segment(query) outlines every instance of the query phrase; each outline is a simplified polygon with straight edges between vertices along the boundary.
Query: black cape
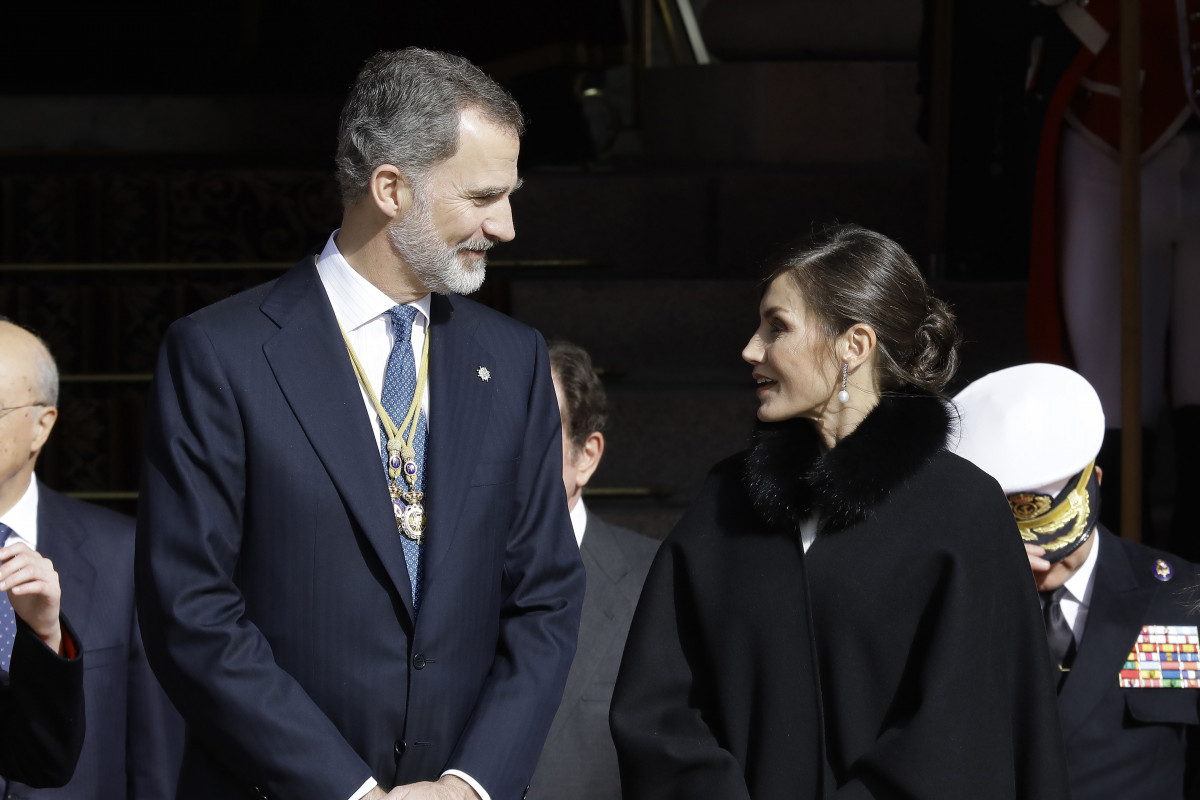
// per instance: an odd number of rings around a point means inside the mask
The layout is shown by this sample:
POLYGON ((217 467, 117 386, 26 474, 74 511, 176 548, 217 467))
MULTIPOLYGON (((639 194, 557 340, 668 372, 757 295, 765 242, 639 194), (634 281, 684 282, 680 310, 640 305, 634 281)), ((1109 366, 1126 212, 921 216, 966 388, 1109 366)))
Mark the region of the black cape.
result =
POLYGON ((812 425, 801 421, 761 427, 750 452, 715 467, 699 499, 667 539, 655 560, 633 622, 610 713, 626 800, 681 798, 1001 798, 1066 798, 1068 794, 1057 708, 1037 596, 1018 532, 1002 492, 990 477, 944 449, 949 423, 946 407, 932 396, 904 395, 885 398, 852 435, 823 455, 812 425), (797 523, 815 510, 823 529, 806 555, 798 542, 797 523))

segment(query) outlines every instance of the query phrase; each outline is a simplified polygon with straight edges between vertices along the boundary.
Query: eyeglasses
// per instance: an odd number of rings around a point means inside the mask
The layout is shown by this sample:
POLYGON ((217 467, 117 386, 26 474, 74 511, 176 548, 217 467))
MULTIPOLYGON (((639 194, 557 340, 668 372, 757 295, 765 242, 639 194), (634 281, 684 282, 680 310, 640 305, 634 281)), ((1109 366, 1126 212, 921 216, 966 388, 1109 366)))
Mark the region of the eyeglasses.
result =
POLYGON ((43 407, 49 405, 43 402, 39 402, 11 407, 0 407, 0 418, 7 416, 10 412, 27 408, 38 407, 43 407))

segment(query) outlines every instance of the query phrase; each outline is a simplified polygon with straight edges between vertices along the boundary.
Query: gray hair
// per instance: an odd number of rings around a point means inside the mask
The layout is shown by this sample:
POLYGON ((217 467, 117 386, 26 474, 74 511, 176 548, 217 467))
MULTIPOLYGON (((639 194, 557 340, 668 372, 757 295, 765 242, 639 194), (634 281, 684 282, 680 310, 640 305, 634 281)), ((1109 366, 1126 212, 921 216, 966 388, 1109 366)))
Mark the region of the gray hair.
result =
POLYGON ((355 81, 341 113, 336 157, 337 177, 343 203, 346 207, 360 200, 366 192, 372 172, 382 164, 394 164, 411 183, 418 183, 430 169, 454 155, 457 149, 460 113, 469 109, 478 111, 485 119, 520 136, 525 128, 521 110, 510 94, 477 67, 459 56, 416 48, 402 50, 377 53, 366 62, 355 81))
POLYGON ((59 375, 56 363, 45 340, 33 331, 3 315, 0 315, 0 323, 9 323, 22 330, 34 338, 40 346, 38 354, 35 358, 35 373, 33 379, 37 402, 52 406, 57 406, 59 395, 59 375))

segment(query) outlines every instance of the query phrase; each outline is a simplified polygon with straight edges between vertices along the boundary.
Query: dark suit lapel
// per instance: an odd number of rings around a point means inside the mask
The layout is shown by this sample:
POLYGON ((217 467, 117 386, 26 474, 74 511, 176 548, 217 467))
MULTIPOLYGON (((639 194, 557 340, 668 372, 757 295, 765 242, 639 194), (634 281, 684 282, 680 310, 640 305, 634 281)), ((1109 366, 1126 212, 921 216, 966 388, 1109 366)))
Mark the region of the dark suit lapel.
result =
POLYGON ((378 451, 371 446, 373 441, 360 390, 331 307, 315 267, 315 260, 298 265, 283 276, 262 304, 261 311, 278 324, 281 330, 264 345, 264 354, 287 401, 347 507, 376 552, 412 619, 411 590, 378 451))
POLYGON ((562 708, 571 710, 581 701, 585 689, 593 682, 593 675, 621 631, 621 603, 629 603, 617 585, 631 571, 628 562, 610 534, 606 523, 589 513, 581 553, 586 571, 587 585, 581 616, 578 649, 564 690, 562 708))
POLYGON ((1064 734, 1069 737, 1088 716, 1092 708, 1119 681, 1119 673, 1133 644, 1157 588, 1152 585, 1139 585, 1126 552, 1119 539, 1101 528, 1098 532, 1100 549, 1097 560, 1093 592, 1085 629, 1071 673, 1064 684, 1059 698, 1064 734))
POLYGON ((38 521, 38 551, 52 561, 60 577, 63 612, 86 646, 89 640, 88 631, 92 608, 92 592, 95 579, 95 568, 80 552, 87 538, 87 531, 62 508, 62 497, 39 482, 38 521))
POLYGON ((490 415, 494 386, 507 378, 498 367, 495 358, 476 341, 477 320, 470 307, 456 302, 454 297, 435 294, 431 296, 430 355, 429 381, 431 406, 426 452, 426 466, 429 478, 425 485, 429 536, 424 565, 424 592, 433 588, 441 573, 440 566, 450 550, 458 533, 458 519, 467 497, 490 415), (479 374, 480 368, 487 369, 488 380, 483 380, 479 374))

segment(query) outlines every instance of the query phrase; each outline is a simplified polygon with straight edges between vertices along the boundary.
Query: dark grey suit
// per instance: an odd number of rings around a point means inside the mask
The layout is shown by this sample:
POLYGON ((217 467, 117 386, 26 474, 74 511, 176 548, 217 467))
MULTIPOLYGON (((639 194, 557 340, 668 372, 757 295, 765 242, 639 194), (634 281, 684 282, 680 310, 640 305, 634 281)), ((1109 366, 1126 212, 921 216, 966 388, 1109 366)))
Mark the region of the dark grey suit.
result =
POLYGON ((613 800, 622 796, 615 749, 608 726, 608 711, 629 627, 643 583, 659 544, 657 540, 605 522, 589 512, 581 549, 587 580, 576 656, 569 673, 561 705, 556 714, 527 795, 530 800, 569 798, 573 800, 613 800))
POLYGON ((134 520, 100 507, 66 497, 39 483, 38 522, 38 550, 52 561, 61 578, 63 612, 78 633, 83 647, 86 734, 74 776, 63 788, 38 790, 0 778, 0 797, 45 800, 136 800, 174 797, 182 749, 183 724, 149 669, 135 619, 133 578, 134 520))

